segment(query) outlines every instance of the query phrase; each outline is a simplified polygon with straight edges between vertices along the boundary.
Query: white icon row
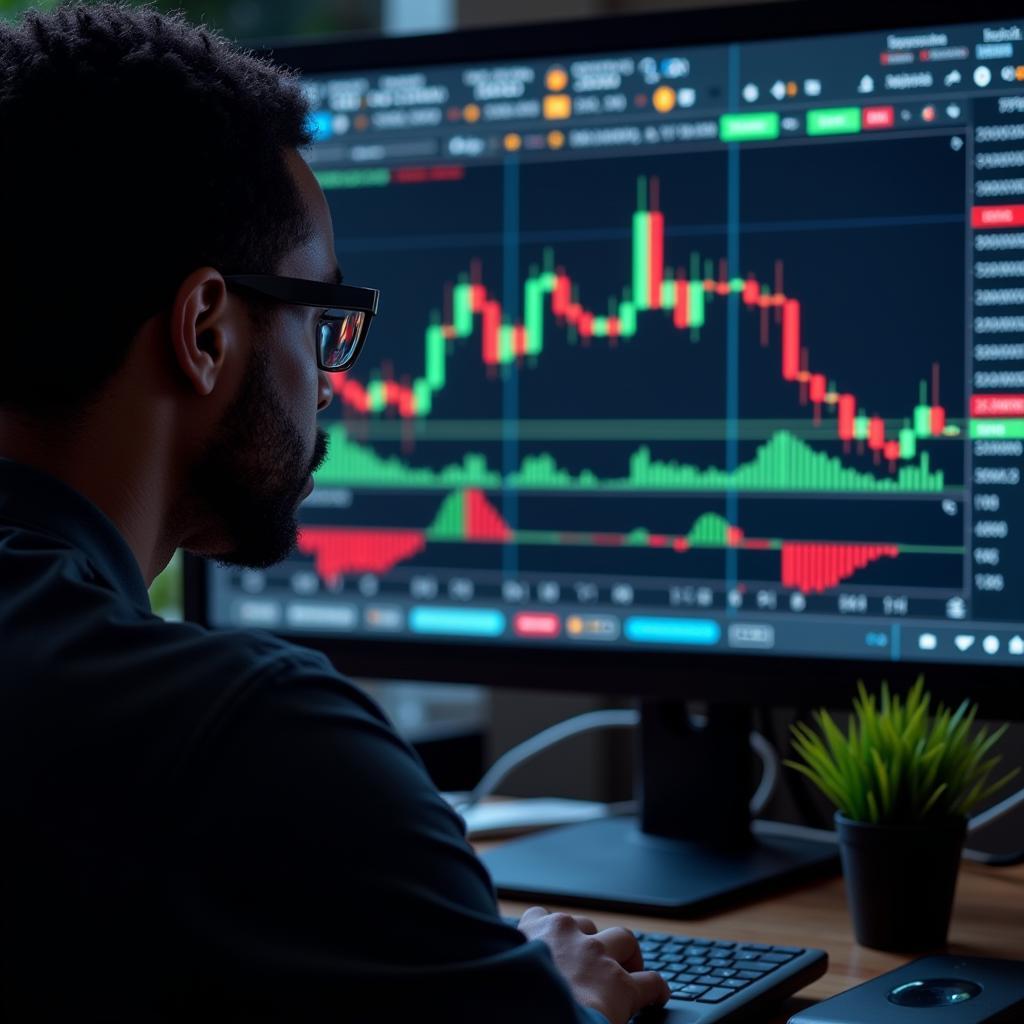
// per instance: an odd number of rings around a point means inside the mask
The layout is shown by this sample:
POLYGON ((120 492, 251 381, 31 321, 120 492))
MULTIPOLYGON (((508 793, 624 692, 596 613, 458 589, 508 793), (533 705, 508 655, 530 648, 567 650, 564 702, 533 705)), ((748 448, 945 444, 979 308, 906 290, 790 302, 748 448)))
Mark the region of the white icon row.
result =
MULTIPOLYGON (((775 100, 780 102, 787 97, 792 98, 800 93, 796 83, 777 80, 766 90, 775 100)), ((973 69, 972 78, 976 87, 985 88, 993 81, 993 75, 991 69, 983 64, 973 69)), ((761 94, 760 86, 753 82, 748 82, 742 89, 742 99, 749 104, 757 102, 761 94)), ((803 94, 809 97, 819 97, 822 93, 822 82, 818 79, 810 78, 803 81, 803 94)), ((876 90, 876 81, 873 75, 865 74, 860 78, 856 91, 861 94, 870 94, 876 90)), ((960 70, 952 69, 943 78, 943 86, 954 87, 962 84, 963 76, 960 70)), ((1013 81, 1016 77, 1016 69, 1008 66, 1000 70, 1003 81, 1013 81)))
MULTIPOLYGON (((973 648, 977 640, 975 634, 956 634, 953 639, 954 645, 959 652, 965 653, 973 648)), ((935 633, 926 632, 919 635, 918 640, 918 648, 923 651, 935 651, 939 645, 939 639, 935 633)), ((981 646, 983 651, 990 656, 999 653, 1002 645, 999 637, 990 634, 981 639, 981 646)), ((1015 635, 1008 640, 1006 646, 1007 652, 1013 656, 1024 656, 1024 638, 1019 635, 1015 635)))

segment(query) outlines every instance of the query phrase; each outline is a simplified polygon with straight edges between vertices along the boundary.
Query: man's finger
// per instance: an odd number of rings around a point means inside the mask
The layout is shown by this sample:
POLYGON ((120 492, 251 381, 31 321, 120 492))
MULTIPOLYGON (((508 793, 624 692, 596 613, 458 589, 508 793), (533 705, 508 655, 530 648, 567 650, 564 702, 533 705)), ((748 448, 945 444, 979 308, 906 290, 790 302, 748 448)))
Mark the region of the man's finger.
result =
POLYGON ((544 908, 539 906, 531 906, 520 916, 519 922, 520 924, 535 920, 547 915, 548 911, 544 908))
POLYGON ((635 1003, 632 1013, 637 1013, 645 1007, 664 1005, 670 997, 669 985, 661 975, 653 971, 636 971, 629 976, 634 985, 635 1003))
POLYGON ((583 933, 591 935, 595 935, 598 933, 598 929, 596 925, 591 919, 580 916, 575 916, 575 920, 578 926, 583 933))
POLYGON ((595 937, 602 943, 607 954, 628 970, 638 970, 643 966, 637 938, 632 932, 620 927, 612 927, 596 933, 595 937))

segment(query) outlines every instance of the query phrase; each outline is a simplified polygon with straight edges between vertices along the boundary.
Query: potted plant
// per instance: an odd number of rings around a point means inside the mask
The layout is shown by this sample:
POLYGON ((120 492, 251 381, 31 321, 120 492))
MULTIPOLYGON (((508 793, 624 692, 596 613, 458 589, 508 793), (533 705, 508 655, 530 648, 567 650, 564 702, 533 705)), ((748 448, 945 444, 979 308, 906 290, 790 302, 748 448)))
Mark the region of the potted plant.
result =
POLYGON ((955 711, 941 705, 930 715, 931 698, 920 677, 903 700, 883 682, 880 701, 861 684, 845 734, 824 708, 814 714, 819 733, 802 722, 792 726, 794 750, 802 760, 785 763, 810 779, 833 803, 847 896, 857 942, 884 950, 918 951, 941 947, 946 941, 958 869, 969 812, 1017 774, 1013 771, 994 782, 988 781, 1002 757, 992 752, 1008 727, 974 729, 977 706, 965 700, 955 711))

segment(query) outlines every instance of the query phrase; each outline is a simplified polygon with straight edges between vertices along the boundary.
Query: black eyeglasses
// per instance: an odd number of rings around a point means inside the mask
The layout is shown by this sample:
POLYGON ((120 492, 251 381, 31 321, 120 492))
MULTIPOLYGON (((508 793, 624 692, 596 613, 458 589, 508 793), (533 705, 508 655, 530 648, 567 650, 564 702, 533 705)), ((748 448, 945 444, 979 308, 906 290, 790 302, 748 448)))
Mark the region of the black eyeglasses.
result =
POLYGON ((378 309, 379 293, 378 289, 271 275, 227 275, 223 278, 229 287, 251 292, 287 304, 325 308, 317 322, 317 362, 320 369, 330 372, 346 371, 353 366, 361 350, 371 322, 378 309))

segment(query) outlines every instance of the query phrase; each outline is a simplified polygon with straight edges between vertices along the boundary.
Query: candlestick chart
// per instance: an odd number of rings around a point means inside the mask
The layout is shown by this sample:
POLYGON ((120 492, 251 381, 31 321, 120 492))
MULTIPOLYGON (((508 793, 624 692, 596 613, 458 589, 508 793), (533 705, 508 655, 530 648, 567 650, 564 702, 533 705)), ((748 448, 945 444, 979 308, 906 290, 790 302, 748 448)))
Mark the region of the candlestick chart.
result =
POLYGON ((331 193, 346 276, 382 286, 382 310, 355 371, 331 376, 335 404, 322 423, 330 438, 329 457, 317 475, 318 490, 347 492, 345 507, 312 501, 304 511, 298 549, 329 586, 349 576, 419 570, 709 581, 732 587, 746 582, 814 595, 855 584, 950 592, 961 588, 963 567, 964 425, 962 158, 933 139, 877 147, 833 147, 809 170, 795 151, 767 150, 748 157, 730 198, 724 154, 480 168, 458 182, 426 183, 419 192, 384 189, 357 203, 331 193), (388 224, 405 232, 375 236, 373 218, 389 205, 388 224), (930 158, 937 171, 922 188, 919 166, 930 158))

